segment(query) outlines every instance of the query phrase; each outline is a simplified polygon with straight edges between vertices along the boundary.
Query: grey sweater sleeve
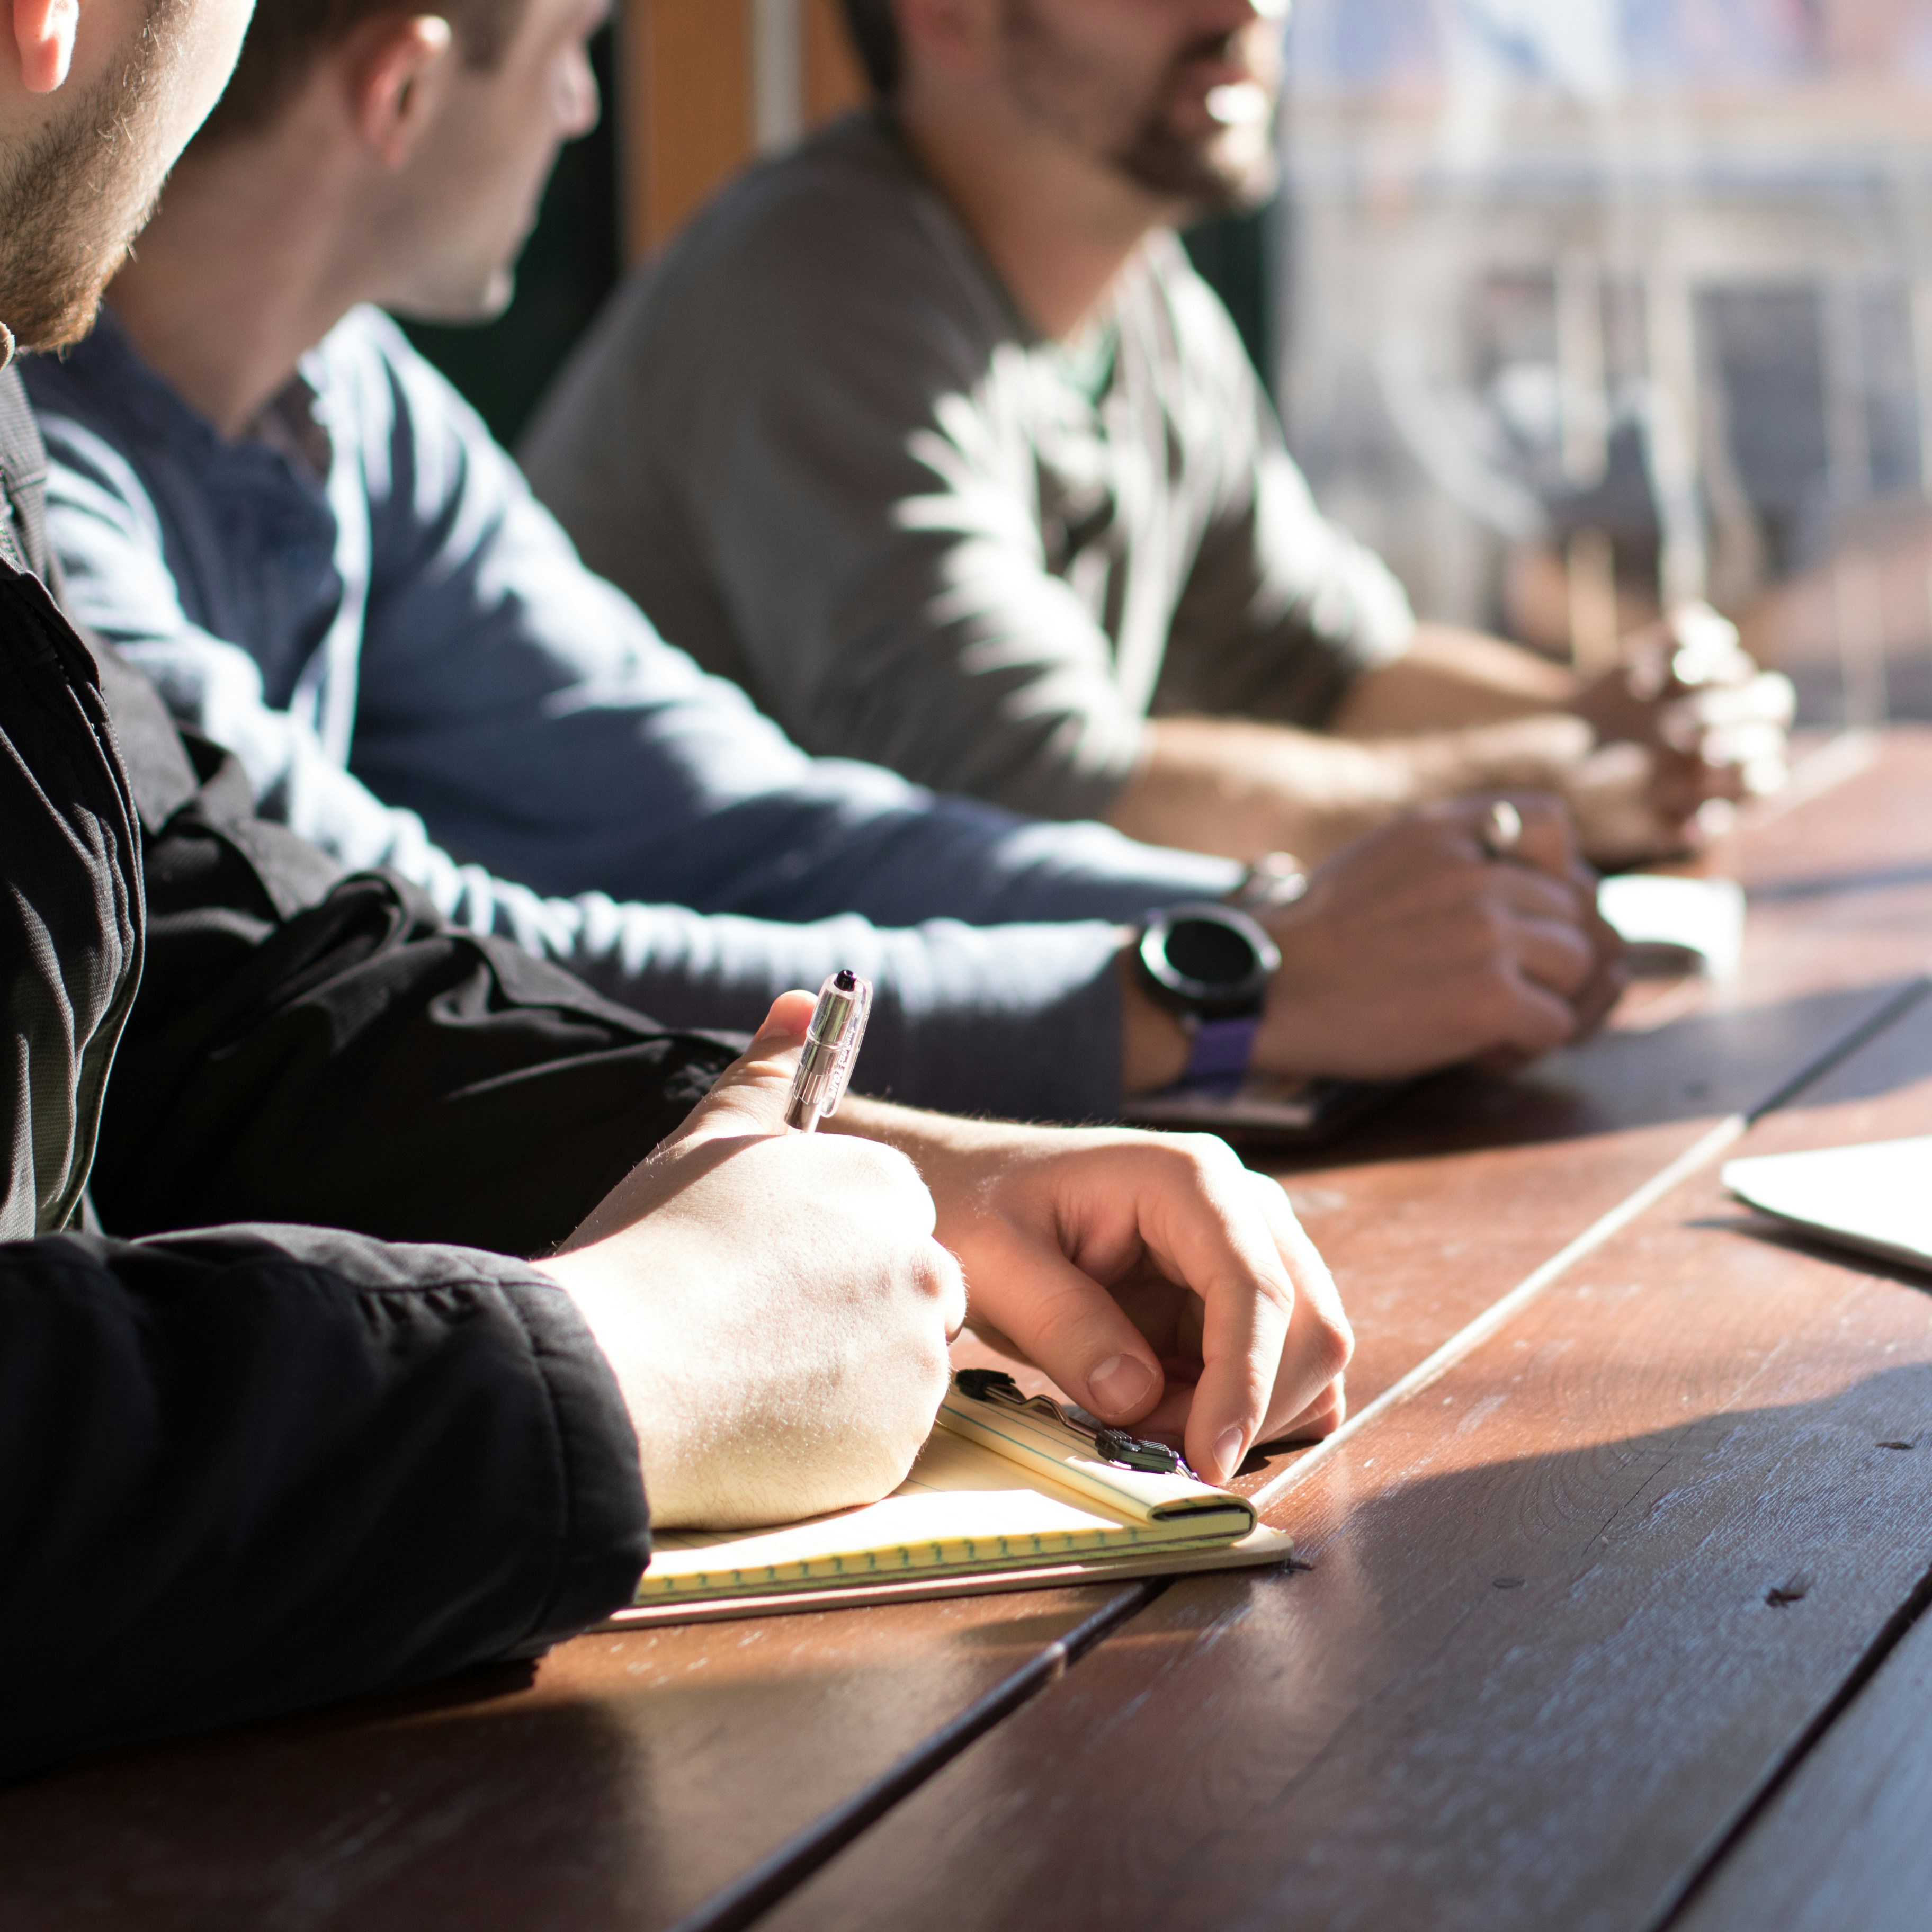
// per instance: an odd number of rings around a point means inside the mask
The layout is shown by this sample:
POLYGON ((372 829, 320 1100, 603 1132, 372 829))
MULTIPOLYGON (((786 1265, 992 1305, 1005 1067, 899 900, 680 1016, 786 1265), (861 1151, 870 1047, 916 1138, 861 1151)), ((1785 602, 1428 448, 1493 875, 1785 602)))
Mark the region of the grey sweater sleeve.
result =
POLYGON ((1226 308, 1187 264, 1178 244, 1164 242, 1156 250, 1160 297, 1200 412, 1216 424, 1214 486, 1202 538, 1175 611, 1157 710, 1262 718, 1316 730, 1326 725, 1358 677, 1391 663, 1406 650, 1416 624, 1406 594, 1384 561, 1322 512, 1286 447, 1274 405, 1262 389, 1226 308))
POLYGON ((1121 284, 1118 374, 1097 413, 1021 318, 950 208, 878 128, 852 122, 746 177, 611 303, 548 398, 523 448, 532 479, 593 566, 630 590, 664 629, 708 667, 737 679, 809 750, 883 763, 920 783, 1055 819, 1105 818, 1136 770, 1165 653, 1199 709, 1269 715, 1318 729, 1354 676, 1400 649, 1411 624, 1403 593, 1379 561, 1320 514, 1288 456, 1232 324, 1169 236, 1121 284))
POLYGON ((1028 373, 1002 341, 1012 333, 1004 306, 921 192, 890 175, 840 176, 836 192, 818 196, 805 172, 748 186, 741 206, 720 208, 657 276, 640 278, 615 300, 566 372, 522 451, 532 478, 593 566, 630 590, 669 634, 711 668, 735 677, 809 751, 883 764, 921 784, 1055 819, 1105 818, 1141 754, 1143 716, 1116 680, 1111 641, 1071 586, 1049 569, 1035 512, 1036 466, 1026 439, 1028 373))

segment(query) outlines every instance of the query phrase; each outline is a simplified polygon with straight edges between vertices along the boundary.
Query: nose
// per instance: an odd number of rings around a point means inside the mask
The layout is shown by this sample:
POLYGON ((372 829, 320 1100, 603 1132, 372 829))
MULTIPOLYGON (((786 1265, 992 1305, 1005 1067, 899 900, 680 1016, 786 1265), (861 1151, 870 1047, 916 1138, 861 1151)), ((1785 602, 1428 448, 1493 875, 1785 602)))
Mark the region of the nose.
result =
POLYGON ((601 97, 596 76, 584 47, 574 45, 567 52, 556 76, 555 106, 559 129, 566 140, 574 140, 590 133, 596 125, 601 113, 601 97))

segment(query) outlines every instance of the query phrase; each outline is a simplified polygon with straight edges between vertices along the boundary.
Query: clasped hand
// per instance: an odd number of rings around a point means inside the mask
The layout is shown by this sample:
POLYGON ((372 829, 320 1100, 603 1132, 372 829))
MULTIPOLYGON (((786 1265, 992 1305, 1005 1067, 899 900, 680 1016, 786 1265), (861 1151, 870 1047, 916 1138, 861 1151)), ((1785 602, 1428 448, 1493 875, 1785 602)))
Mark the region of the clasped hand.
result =
POLYGON ((1692 605, 1624 641, 1623 663, 1588 686, 1572 708, 1592 729, 1600 746, 1574 771, 1564 787, 1592 857, 1618 864, 1692 849, 1700 843, 1713 805, 1720 808, 1776 791, 1786 778, 1786 738, 1795 714, 1795 694, 1788 678, 1762 670, 1741 646, 1736 628, 1707 606, 1692 605))
POLYGON ((1482 798, 1431 806, 1365 836, 1316 869, 1304 897, 1268 920, 1284 962, 1269 991, 1255 1059, 1267 1071, 1374 1080, 1408 1076, 1472 1060, 1500 1070, 1586 1036, 1602 1023, 1627 983, 1624 947, 1597 912, 1595 875, 1580 860, 1568 814, 1546 794, 1513 794, 1521 837, 1514 850, 1498 856, 1483 843, 1492 801, 1482 798))

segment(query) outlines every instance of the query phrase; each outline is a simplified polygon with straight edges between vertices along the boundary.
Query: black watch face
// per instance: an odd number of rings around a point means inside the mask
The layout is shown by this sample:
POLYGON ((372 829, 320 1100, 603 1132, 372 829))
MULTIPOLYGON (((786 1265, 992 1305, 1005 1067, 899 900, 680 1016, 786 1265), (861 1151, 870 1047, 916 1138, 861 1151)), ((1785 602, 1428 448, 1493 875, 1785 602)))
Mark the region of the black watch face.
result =
POLYGON ((1187 919, 1175 922, 1168 929, 1165 953, 1170 968, 1180 977, 1221 994, 1245 986, 1255 974, 1256 962, 1253 946, 1246 936, 1228 926, 1204 920, 1187 919))
POLYGON ((1224 908, 1205 907, 1180 910, 1150 923, 1141 947, 1146 982, 1163 1003, 1205 1018, 1244 1016, 1260 1011, 1270 976, 1280 964, 1280 956, 1265 933, 1246 916, 1224 908))

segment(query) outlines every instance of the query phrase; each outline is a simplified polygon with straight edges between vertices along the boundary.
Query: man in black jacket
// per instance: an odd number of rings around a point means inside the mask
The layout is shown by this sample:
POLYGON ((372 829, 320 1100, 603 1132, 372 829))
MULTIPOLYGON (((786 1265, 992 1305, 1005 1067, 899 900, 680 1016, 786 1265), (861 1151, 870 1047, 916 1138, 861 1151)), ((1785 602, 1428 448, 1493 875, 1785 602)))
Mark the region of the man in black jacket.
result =
MULTIPOLYGON (((1217 1144, 1015 1130, 856 1106, 848 1136, 787 1136, 780 1107, 809 1001, 788 995, 739 1063, 715 1040, 666 1033, 513 950, 452 931, 394 878, 351 877, 253 813, 243 776, 212 746, 177 734, 142 680, 78 637, 46 587, 38 439, 11 370, 0 375, 0 971, 10 1045, 0 1102, 10 1145, 0 1190, 0 1650, 20 1665, 0 1703, 0 1776, 93 1746, 250 1718, 543 1648, 624 1600, 649 1552, 642 1464, 659 1522, 740 1522, 874 1497, 896 1482, 932 1420, 970 1275, 975 1310, 1102 1414, 1183 1434, 1198 1465, 1221 1474, 1263 1436, 1334 1426, 1349 1338, 1330 1282, 1272 1184, 1256 1184, 1217 1144), (1168 1379, 1162 1358, 1198 1361, 1198 1382, 1168 1379)), ((181 143, 219 90, 246 21, 243 0, 17 0, 0 69, 0 356, 74 338, 181 143)))

